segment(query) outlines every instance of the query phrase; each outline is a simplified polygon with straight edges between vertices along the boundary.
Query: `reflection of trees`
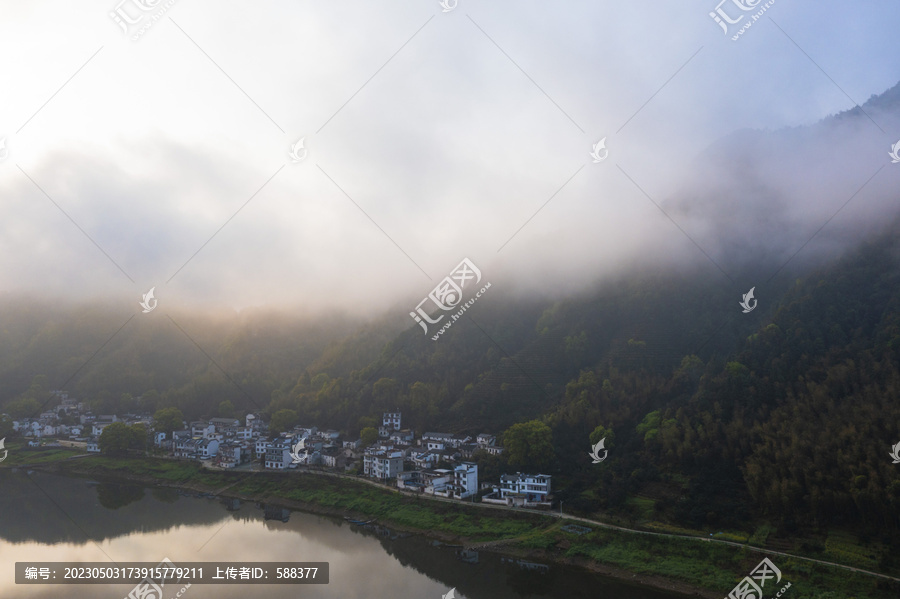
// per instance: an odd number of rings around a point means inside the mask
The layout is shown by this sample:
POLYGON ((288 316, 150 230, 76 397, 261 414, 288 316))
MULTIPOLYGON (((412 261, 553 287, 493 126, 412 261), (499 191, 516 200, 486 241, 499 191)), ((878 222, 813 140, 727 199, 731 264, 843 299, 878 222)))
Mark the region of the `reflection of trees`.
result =
POLYGON ((532 595, 543 596, 554 596, 550 593, 558 587, 558 577, 560 569, 551 567, 549 571, 545 573, 530 571, 528 569, 508 563, 506 568, 507 572, 506 582, 509 587, 524 597, 532 595))
POLYGON ((96 486, 98 500, 100 504, 108 509, 117 509, 142 499, 144 495, 144 488, 130 485, 123 485, 111 483, 103 483, 96 486))
MULTIPOLYGON (((138 505, 131 505, 140 499, 140 491, 126 490, 124 495, 118 490, 111 490, 109 484, 36 472, 29 475, 22 471, 16 472, 0 468, 0 539, 12 542, 36 541, 42 543, 73 542, 82 544, 86 540, 100 540, 122 536, 140 530, 145 532, 158 531, 164 532, 179 526, 210 525, 242 512, 226 512, 223 506, 204 499, 177 497, 177 502, 172 503, 167 489, 151 489, 153 500, 143 501, 138 505), (66 514, 77 514, 77 526, 66 514)), ((261 519, 253 510, 248 516, 261 519)))
POLYGON ((179 497, 177 492, 175 489, 158 487, 151 488, 151 494, 153 498, 160 502, 169 504, 177 502, 179 497))
POLYGON ((459 595, 474 599, 520 599, 524 598, 567 599, 571 597, 615 597, 619 599, 676 599, 683 596, 645 587, 634 586, 603 577, 580 568, 552 565, 544 572, 530 570, 520 562, 519 558, 504 558, 499 554, 478 550, 478 563, 468 563, 460 559, 455 548, 434 546, 431 540, 418 535, 394 540, 379 534, 375 529, 352 527, 355 533, 378 539, 384 550, 401 564, 445 585, 447 589, 455 587, 459 595))

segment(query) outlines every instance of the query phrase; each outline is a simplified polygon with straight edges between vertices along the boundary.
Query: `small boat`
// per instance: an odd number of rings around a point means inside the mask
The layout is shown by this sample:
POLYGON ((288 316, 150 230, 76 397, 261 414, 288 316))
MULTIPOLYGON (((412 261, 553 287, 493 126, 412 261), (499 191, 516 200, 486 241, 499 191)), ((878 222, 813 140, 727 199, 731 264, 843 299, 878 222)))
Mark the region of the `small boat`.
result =
POLYGON ((355 525, 359 525, 361 526, 370 524, 375 521, 374 519, 366 521, 363 521, 355 519, 348 517, 343 518, 350 523, 355 525))

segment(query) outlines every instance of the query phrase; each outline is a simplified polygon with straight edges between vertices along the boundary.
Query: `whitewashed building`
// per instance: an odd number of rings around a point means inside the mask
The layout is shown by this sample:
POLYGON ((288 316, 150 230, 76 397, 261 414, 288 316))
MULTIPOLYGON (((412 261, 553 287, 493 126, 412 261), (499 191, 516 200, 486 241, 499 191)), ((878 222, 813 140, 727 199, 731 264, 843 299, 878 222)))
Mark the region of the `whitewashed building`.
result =
POLYGON ((384 412, 383 415, 383 420, 382 425, 387 429, 396 431, 401 429, 401 412, 384 412))
POLYGON ((398 473, 403 472, 403 452, 398 450, 374 449, 370 449, 365 452, 364 457, 364 475, 382 480, 394 479, 398 473))

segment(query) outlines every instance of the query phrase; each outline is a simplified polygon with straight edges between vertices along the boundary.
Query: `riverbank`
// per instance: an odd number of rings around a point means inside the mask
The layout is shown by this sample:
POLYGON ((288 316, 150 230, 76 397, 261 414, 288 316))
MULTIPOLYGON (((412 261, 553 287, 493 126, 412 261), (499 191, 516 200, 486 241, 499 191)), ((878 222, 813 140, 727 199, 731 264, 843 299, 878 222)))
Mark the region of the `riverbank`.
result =
MULTIPOLYGON (((521 558, 579 566, 610 577, 698 597, 721 598, 764 557, 752 550, 689 539, 661 538, 589 526, 589 532, 563 530, 563 525, 583 523, 561 521, 556 515, 484 507, 457 501, 408 496, 370 482, 320 473, 226 471, 202 469, 196 462, 150 458, 112 458, 94 455, 67 460, 70 454, 55 452, 55 458, 17 460, 3 467, 18 466, 57 474, 180 489, 270 504, 316 514, 372 519, 399 531, 419 533, 443 541, 521 558)), ((791 583, 791 597, 885 599, 898 596, 883 580, 781 556, 774 561, 791 583)))

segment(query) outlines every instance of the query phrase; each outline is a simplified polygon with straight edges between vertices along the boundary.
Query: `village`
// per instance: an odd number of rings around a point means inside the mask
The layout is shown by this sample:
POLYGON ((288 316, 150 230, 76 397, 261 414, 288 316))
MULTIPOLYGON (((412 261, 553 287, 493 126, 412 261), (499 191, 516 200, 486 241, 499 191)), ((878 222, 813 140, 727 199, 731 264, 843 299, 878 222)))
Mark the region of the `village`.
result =
POLYGON ((34 418, 13 420, 13 429, 26 440, 28 447, 68 447, 83 450, 89 454, 102 452, 100 438, 105 428, 118 421, 128 426, 141 425, 149 432, 148 446, 160 457, 197 461, 210 468, 298 472, 314 468, 333 472, 366 477, 401 490, 447 498, 545 510, 551 509, 551 475, 526 473, 504 474, 496 481, 479 481, 478 465, 471 459, 478 451, 499 456, 504 450, 494 434, 482 433, 475 436, 442 432, 425 432, 417 436, 413 430, 402 428, 402 415, 399 411, 383 413, 377 439, 367 445, 360 439, 347 438, 336 430, 297 425, 286 431, 273 431, 258 414, 247 414, 244 419, 219 417, 182 423, 184 429, 167 432, 154 430, 153 416, 146 414, 93 414, 86 405, 60 390, 52 392, 59 404, 34 418))

